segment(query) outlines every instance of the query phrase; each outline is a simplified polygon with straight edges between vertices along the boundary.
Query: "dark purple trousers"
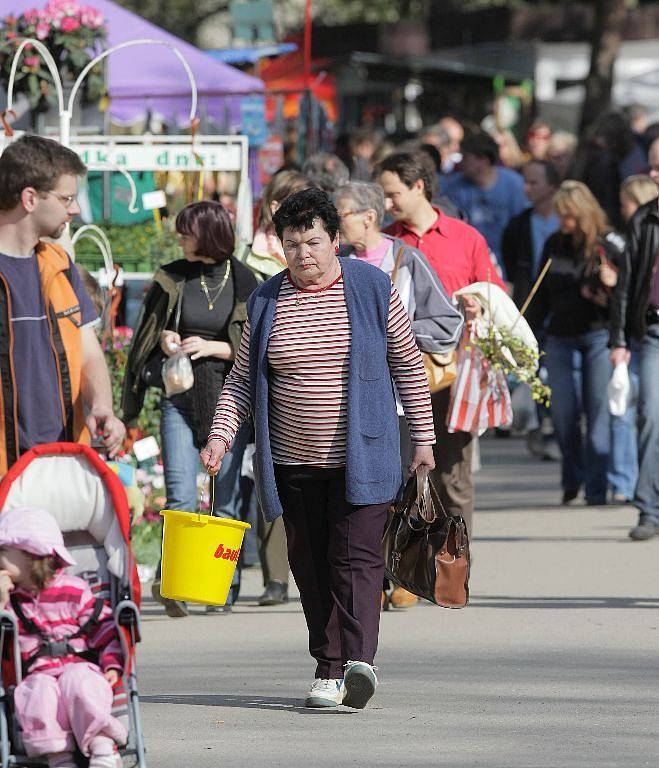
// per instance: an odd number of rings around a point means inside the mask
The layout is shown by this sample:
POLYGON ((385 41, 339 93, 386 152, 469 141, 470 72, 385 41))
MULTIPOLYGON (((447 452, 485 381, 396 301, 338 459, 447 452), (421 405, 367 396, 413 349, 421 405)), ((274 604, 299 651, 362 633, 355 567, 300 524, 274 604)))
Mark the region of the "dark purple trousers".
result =
POLYGON ((343 666, 349 661, 364 661, 372 665, 377 648, 384 563, 381 552, 381 542, 390 502, 371 506, 355 506, 347 503, 345 497, 345 473, 343 468, 327 469, 302 465, 289 466, 277 465, 275 471, 278 491, 283 508, 290 567, 298 587, 309 632, 309 651, 317 662, 315 678, 343 678, 343 666))

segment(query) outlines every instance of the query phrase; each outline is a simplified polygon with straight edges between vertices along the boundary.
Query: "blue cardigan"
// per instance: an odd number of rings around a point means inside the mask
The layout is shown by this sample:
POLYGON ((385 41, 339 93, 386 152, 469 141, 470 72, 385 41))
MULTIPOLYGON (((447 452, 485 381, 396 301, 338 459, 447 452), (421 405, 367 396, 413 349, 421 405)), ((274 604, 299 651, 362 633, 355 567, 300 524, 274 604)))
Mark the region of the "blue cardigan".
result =
MULTIPOLYGON (((351 345, 349 367, 346 457, 346 500, 352 505, 369 505, 389 502, 395 498, 402 482, 398 421, 392 380, 387 361, 387 326, 390 302, 391 284, 389 276, 376 267, 358 260, 341 258, 345 297, 351 329, 351 345)), ((247 307, 250 324, 249 368, 251 401, 255 430, 255 447, 254 467, 257 496, 266 520, 271 522, 282 514, 282 506, 277 492, 269 431, 269 373, 267 350, 280 288, 286 273, 282 272, 271 278, 256 289, 248 301, 247 307)))

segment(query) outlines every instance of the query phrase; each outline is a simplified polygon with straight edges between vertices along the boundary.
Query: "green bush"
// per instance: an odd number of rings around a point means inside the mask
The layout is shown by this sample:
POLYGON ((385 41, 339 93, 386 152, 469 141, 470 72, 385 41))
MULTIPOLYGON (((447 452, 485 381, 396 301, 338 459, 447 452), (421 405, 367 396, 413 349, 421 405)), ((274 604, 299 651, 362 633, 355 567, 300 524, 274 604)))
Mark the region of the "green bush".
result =
POLYGON ((131 533, 131 546, 136 562, 147 565, 156 566, 160 560, 162 533, 162 523, 158 520, 148 520, 144 519, 138 524, 132 526, 131 533))
MULTIPOLYGON (((176 234, 171 223, 165 221, 160 232, 153 223, 127 226, 107 225, 100 225, 110 241, 114 263, 123 267, 127 271, 141 271, 146 272, 155 271, 159 265, 173 261, 182 257, 176 234)), ((76 261, 91 271, 99 269, 103 266, 103 258, 95 243, 91 240, 83 237, 76 245, 76 261)))

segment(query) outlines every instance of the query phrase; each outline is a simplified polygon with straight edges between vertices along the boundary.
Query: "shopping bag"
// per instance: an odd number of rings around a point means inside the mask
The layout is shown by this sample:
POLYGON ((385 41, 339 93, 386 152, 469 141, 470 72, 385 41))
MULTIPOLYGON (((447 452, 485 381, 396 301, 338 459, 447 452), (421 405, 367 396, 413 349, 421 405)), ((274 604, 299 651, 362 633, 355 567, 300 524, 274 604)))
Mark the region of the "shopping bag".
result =
POLYGON ((631 385, 627 363, 620 363, 615 366, 607 387, 607 395, 610 415, 620 417, 624 416, 628 408, 631 397, 631 385))
POLYGON ((505 375, 502 370, 493 367, 473 342, 474 336, 472 331, 466 342, 461 343, 458 353, 457 374, 452 390, 447 420, 448 431, 452 433, 462 431, 476 435, 481 434, 488 428, 511 425, 512 421, 512 411, 510 393, 505 375))
POLYGON ((461 343, 458 352, 456 378, 452 387, 447 423, 448 431, 452 433, 459 431, 472 432, 475 420, 481 401, 482 356, 473 345, 461 343))

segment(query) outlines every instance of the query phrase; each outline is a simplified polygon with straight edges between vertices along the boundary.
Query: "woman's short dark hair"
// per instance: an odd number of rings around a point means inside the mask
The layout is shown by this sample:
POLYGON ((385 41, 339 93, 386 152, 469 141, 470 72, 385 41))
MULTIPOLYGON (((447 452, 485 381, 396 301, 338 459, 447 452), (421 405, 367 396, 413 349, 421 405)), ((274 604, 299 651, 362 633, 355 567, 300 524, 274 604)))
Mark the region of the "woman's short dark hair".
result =
POLYGON ((234 233, 229 215, 225 208, 220 203, 209 201, 202 201, 190 204, 181 210, 176 219, 175 226, 177 232, 182 235, 189 235, 197 238, 197 249, 195 255, 212 259, 217 262, 222 262, 229 258, 234 251, 235 241, 234 233))
POLYGON ((314 221, 319 219, 322 223, 331 240, 335 239, 340 227, 340 218, 336 208, 325 191, 315 188, 310 188, 295 193, 286 198, 273 217, 273 221, 277 235, 281 239, 286 228, 301 232, 311 229, 314 225, 314 221))
POLYGON ((432 201, 435 187, 435 173, 432 160, 427 153, 420 151, 413 152, 397 152, 386 157, 376 168, 376 177, 386 171, 396 174, 410 190, 416 181, 422 180, 424 184, 424 193, 427 200, 432 201))

